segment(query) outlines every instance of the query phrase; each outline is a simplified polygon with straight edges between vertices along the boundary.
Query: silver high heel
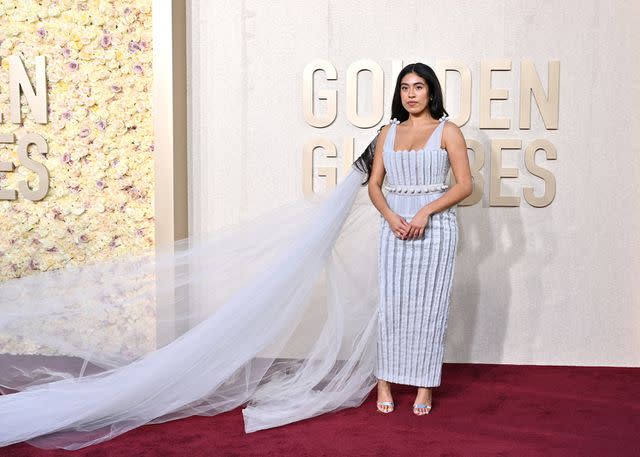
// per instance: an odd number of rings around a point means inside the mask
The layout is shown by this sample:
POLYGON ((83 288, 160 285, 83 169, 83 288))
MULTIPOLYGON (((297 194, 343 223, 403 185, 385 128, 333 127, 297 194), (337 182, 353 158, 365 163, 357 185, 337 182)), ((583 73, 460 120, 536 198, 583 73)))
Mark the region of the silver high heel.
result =
POLYGON ((377 404, 377 410, 382 413, 388 414, 394 411, 394 402, 390 401, 378 401, 377 404), (385 411, 380 408, 382 406, 389 406, 392 408, 387 411, 385 411))
POLYGON ((429 414, 432 407, 431 405, 423 404, 413 404, 413 413, 420 416, 422 415, 429 414), (419 413, 417 410, 419 409, 424 409, 428 410, 424 413, 419 413))

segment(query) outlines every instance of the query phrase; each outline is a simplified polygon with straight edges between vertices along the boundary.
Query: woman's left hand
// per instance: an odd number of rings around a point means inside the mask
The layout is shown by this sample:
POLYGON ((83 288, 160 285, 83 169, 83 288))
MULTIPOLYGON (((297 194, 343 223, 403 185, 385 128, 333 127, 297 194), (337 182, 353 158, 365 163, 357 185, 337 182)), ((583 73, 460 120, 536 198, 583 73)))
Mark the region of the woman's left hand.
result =
POLYGON ((415 239, 422 238, 425 230, 428 224, 431 215, 424 207, 416 213, 409 223, 406 239, 415 239))

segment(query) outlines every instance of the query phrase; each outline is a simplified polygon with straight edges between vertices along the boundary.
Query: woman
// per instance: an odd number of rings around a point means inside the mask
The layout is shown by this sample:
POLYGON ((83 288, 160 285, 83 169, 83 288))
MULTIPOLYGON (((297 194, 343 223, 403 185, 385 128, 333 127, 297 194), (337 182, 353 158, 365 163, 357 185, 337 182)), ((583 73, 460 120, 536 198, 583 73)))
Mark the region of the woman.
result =
MULTIPOLYGON (((371 143, 336 189, 325 195, 306 198, 237 225, 221 230, 202 240, 186 239, 176 242, 172 250, 137 256, 128 256, 35 274, 0 283, 0 393, 0 446, 23 441, 42 448, 76 449, 105 441, 142 425, 164 422, 194 415, 213 415, 242 406, 246 433, 270 428, 361 404, 376 385, 375 368, 379 300, 377 254, 371 247, 379 236, 379 210, 385 210, 399 237, 419 236, 420 218, 404 224, 377 202, 375 208, 363 192, 363 178, 373 166, 372 183, 380 182, 379 155, 373 160, 374 144, 380 152, 380 139, 371 143), (143 345, 151 328, 155 348, 143 345), (27 356, 23 346, 11 346, 13 341, 29 343, 27 356)), ((434 216, 461 195, 456 185, 429 208, 434 216)), ((419 114, 424 99, 412 85, 402 99, 419 101, 407 112, 419 114)), ((448 148, 459 156, 452 125, 444 140, 448 148)), ((456 179, 468 183, 461 170, 460 159, 455 159, 456 179)), ((408 129, 399 137, 409 145, 408 129)))
POLYGON ((368 187, 370 199, 383 217, 379 244, 380 290, 379 330, 376 371, 378 379, 378 410, 387 414, 394 409, 389 381, 418 386, 412 412, 417 415, 428 414, 431 408, 431 388, 440 385, 444 341, 458 235, 455 205, 472 193, 472 184, 465 140, 459 128, 446 120, 441 88, 433 69, 421 63, 405 66, 398 76, 392 107, 392 124, 383 127, 377 140, 368 187), (456 178, 456 184, 446 191, 445 182, 450 166, 456 178), (388 175, 387 197, 381 192, 384 176, 388 175))

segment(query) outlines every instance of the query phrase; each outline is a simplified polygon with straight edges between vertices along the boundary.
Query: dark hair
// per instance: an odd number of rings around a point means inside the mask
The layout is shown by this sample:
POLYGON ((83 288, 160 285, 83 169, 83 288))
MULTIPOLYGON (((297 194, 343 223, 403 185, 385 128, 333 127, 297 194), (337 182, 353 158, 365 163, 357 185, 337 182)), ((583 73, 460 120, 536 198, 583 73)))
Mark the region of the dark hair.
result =
MULTIPOLYGON (((400 89, 401 82, 404 76, 409 73, 415 73, 426 81, 430 99, 427 105, 428 110, 433 118, 439 119, 444 115, 448 113, 444 108, 442 88, 433 69, 425 64, 418 62, 406 66, 402 69, 397 78, 392 102, 391 113, 391 119, 396 118, 401 122, 409 119, 409 114, 402 104, 400 89)), ((366 174, 366 179, 362 184, 363 186, 367 184, 370 178, 374 155, 376 142, 382 127, 377 130, 376 135, 352 166, 366 174)))

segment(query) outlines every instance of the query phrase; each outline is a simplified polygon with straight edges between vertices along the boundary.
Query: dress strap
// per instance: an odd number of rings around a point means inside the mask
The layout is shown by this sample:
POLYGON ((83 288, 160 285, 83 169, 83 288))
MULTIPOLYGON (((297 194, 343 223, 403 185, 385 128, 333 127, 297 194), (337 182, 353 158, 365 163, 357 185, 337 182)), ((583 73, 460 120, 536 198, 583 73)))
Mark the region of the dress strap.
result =
POLYGON ((393 149, 394 140, 396 135, 396 126, 401 122, 396 118, 392 118, 390 121, 390 129, 388 133, 385 141, 386 147, 385 149, 393 149))
POLYGON ((435 146, 437 149, 441 149, 441 143, 442 133, 444 129, 445 122, 448 118, 448 116, 444 115, 439 119, 440 123, 434 132, 433 137, 433 142, 435 146))

